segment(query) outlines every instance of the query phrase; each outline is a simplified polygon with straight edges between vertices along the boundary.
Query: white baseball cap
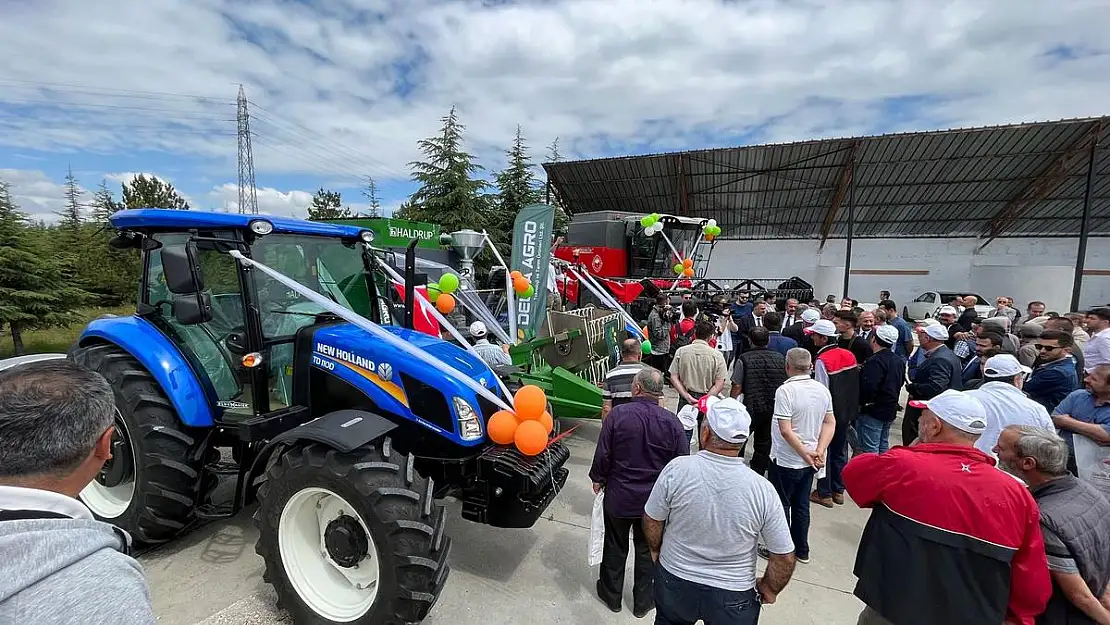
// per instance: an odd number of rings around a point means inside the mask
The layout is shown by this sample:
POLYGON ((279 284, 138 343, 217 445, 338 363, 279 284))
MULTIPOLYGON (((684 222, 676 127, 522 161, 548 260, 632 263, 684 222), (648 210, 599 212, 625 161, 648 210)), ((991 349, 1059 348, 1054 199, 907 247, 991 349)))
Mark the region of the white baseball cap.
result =
POLYGON ((710 428, 718 437, 727 442, 736 444, 745 442, 749 437, 751 422, 751 417, 743 404, 733 398, 722 399, 711 397, 706 400, 706 419, 710 428))
POLYGON ((938 323, 936 324, 926 324, 920 327, 919 330, 931 338, 938 341, 946 341, 950 338, 949 335, 948 329, 938 323))
POLYGON ((1023 365, 1012 355, 1008 354, 1000 354, 987 359, 983 367, 983 373, 985 377, 994 378, 1011 378, 1019 374, 1029 374, 1032 370, 1031 368, 1023 365))
POLYGON ((469 327, 469 332, 471 336, 475 338, 479 338, 483 337, 487 335, 487 328, 482 321, 474 321, 469 327))
POLYGON ((928 409, 944 422, 965 432, 972 434, 982 434, 987 425, 986 409, 980 401, 968 393, 949 389, 927 401, 910 401, 909 405, 916 408, 928 409))
POLYGON ((835 337, 839 335, 838 331, 832 321, 825 319, 820 319, 811 326, 804 329, 803 332, 807 334, 819 334, 828 337, 835 337))
POLYGON ((899 336, 899 332, 894 326, 886 325, 875 327, 875 333, 879 341, 888 346, 894 345, 898 340, 899 336))
POLYGON ((957 315, 959 314, 956 308, 952 306, 946 305, 947 306, 942 306, 939 310, 937 314, 940 315, 957 315))
POLYGON ((813 324, 821 318, 820 312, 815 309, 810 308, 802 312, 801 317, 802 321, 808 324, 813 324))
POLYGON ((941 326, 940 321, 934 318, 927 318, 918 322, 918 327, 935 326, 941 326))

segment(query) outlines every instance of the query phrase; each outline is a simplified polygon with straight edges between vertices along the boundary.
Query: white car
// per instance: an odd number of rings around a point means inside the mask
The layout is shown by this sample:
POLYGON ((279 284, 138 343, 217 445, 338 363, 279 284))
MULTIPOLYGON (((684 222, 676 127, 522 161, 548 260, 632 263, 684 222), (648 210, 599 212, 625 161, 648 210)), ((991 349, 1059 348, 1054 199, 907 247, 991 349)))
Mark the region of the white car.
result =
POLYGON ((903 307, 902 317, 908 321, 918 321, 923 319, 935 317, 939 308, 945 305, 951 305, 956 298, 972 295, 978 300, 975 309, 979 317, 985 317, 992 308, 982 296, 973 293, 963 292, 947 292, 929 291, 923 293, 903 307))

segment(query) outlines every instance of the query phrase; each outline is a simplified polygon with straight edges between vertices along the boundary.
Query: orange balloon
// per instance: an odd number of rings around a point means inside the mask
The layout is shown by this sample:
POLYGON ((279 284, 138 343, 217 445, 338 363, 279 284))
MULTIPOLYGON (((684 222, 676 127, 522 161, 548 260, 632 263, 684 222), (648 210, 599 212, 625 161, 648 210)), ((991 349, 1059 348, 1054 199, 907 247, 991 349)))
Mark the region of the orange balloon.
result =
POLYGON ((512 412, 505 410, 500 410, 492 415, 488 421, 487 432, 490 439, 497 444, 507 445, 514 442, 514 438, 519 422, 516 417, 512 412))
POLYGON ((705 237, 707 241, 711 242, 714 240, 715 236, 713 235, 706 235, 705 237))
POLYGON ((527 456, 534 456, 543 452, 547 445, 548 441, 548 434, 543 424, 535 420, 521 422, 516 430, 514 438, 516 448, 523 454, 527 456))
POLYGON ((514 281, 522 277, 522 273, 518 270, 513 270, 510 274, 510 276, 514 281))
MULTIPOLYGON (((686 267, 683 272, 683 275, 687 277, 691 277, 694 275, 694 271, 692 267, 686 267)), ((442 298, 443 296, 444 295, 439 296, 442 298)))
POLYGON ((693 261, 691 258, 687 258, 682 261, 684 267, 689 268, 693 267, 693 261))
POLYGON ((535 385, 525 385, 516 391, 514 398, 514 407, 517 418, 521 421, 538 420, 545 410, 547 402, 545 393, 541 388, 535 385))
POLYGON ((546 411, 540 417, 539 421, 544 427, 547 433, 550 435, 554 428, 554 424, 552 416, 546 411))
POLYGON ((456 303, 454 298, 452 295, 445 293, 441 293, 435 302, 435 306, 438 311, 443 314, 450 314, 455 309, 456 303))
POLYGON ((529 284, 526 278, 521 276, 513 279, 513 288, 516 293, 521 293, 527 290, 529 284))

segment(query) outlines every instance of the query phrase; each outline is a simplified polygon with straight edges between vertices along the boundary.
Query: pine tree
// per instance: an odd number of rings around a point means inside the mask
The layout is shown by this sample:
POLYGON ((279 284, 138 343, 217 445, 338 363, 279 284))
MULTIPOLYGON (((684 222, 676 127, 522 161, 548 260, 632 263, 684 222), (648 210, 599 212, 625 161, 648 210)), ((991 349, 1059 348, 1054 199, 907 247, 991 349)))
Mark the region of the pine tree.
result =
POLYGON ((373 218, 382 217, 381 207, 377 192, 375 180, 370 176, 366 176, 366 184, 362 191, 362 195, 368 200, 368 207, 367 216, 373 218))
POLYGON ((63 326, 72 323, 76 308, 88 301, 88 294, 72 285, 65 275, 61 264, 53 259, 48 249, 36 249, 26 215, 13 202, 7 183, 0 182, 0 323, 6 323, 10 331, 15 355, 21 355, 26 351, 21 337, 24 330, 37 327, 63 326))
POLYGON ((548 147, 548 153, 547 158, 548 162, 561 162, 561 155, 559 151, 559 137, 556 137, 548 147))
POLYGON ((345 219, 353 216, 349 208, 342 206, 341 194, 335 191, 327 190, 320 188, 315 194, 311 204, 308 209, 308 219, 318 221, 330 219, 345 219))
MULTIPOLYGON (((554 218, 553 235, 556 237, 561 237, 566 235, 569 228, 570 219, 562 203, 553 189, 549 186, 548 191, 550 194, 550 203, 556 207, 554 218)), ((559 151, 559 137, 556 137, 548 147, 547 161, 551 163, 556 163, 561 161, 561 155, 559 151)), ((545 184, 550 185, 549 179, 545 184)))
POLYGON ((70 166, 65 177, 65 204, 62 210, 57 214, 61 217, 59 224, 63 242, 73 245, 79 241, 82 222, 81 205, 82 190, 79 186, 70 166))
POLYGON ((106 181, 102 180, 97 190, 94 194, 91 204, 92 208, 91 220, 96 223, 102 225, 107 223, 111 215, 124 207, 114 199, 114 195, 107 185, 106 181))
POLYGON ((452 107, 448 115, 442 118, 443 126, 440 134, 420 141, 418 145, 427 160, 411 162, 412 180, 421 185, 395 215, 400 218, 440 224, 446 233, 466 228, 481 230, 489 224, 489 197, 483 194, 489 185, 483 180, 472 177, 484 169, 474 162, 474 157, 462 149, 462 134, 465 127, 459 122, 456 108, 452 107))
POLYGON ((497 189, 496 206, 489 230, 494 242, 499 245, 506 245, 511 242, 512 228, 517 215, 524 207, 542 202, 542 196, 537 186, 530 158, 519 124, 512 145, 506 152, 507 168, 495 175, 497 189))
POLYGON ((150 208, 179 209, 185 210, 189 209, 188 203, 175 189, 172 184, 163 181, 154 176, 139 174, 129 182, 123 183, 122 188, 123 204, 127 209, 150 208))

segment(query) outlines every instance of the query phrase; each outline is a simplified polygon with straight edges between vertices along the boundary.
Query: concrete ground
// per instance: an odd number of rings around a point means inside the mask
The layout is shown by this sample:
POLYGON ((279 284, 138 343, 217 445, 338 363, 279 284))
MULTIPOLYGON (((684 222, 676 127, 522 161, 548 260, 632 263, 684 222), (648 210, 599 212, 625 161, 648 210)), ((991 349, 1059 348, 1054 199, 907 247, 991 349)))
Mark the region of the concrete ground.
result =
MULTIPOLYGON (((631 615, 631 571, 626 580, 625 612, 614 614, 597 600, 594 589, 598 569, 586 565, 592 493, 588 472, 600 428, 598 421, 563 421, 563 428, 579 426, 567 440, 573 455, 567 465, 571 473, 564 490, 533 528, 526 530, 497 530, 461 520, 458 505, 452 503, 448 532, 454 542, 449 562, 453 570, 441 599, 425 623, 432 625, 508 624, 539 625, 596 623, 601 624, 652 622, 653 614, 640 621, 631 615)), ((276 610, 274 593, 262 580, 263 563, 253 550, 258 535, 251 520, 253 507, 232 519, 207 525, 174 542, 139 557, 147 573, 159 622, 165 625, 248 625, 292 622, 276 610)), ((765 606, 760 620, 763 625, 833 625, 854 623, 862 605, 851 593, 855 580, 852 569, 856 548, 868 514, 850 502, 831 510, 814 505, 810 535, 812 563, 798 565, 793 579, 775 605, 765 606)), ((898 443, 898 424, 894 424, 891 445, 898 443)))

